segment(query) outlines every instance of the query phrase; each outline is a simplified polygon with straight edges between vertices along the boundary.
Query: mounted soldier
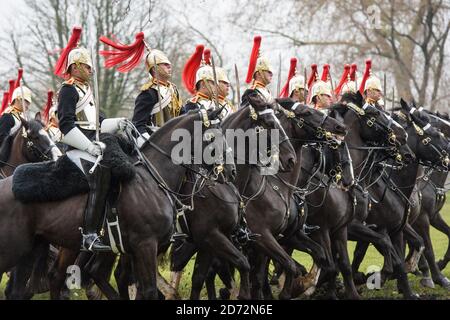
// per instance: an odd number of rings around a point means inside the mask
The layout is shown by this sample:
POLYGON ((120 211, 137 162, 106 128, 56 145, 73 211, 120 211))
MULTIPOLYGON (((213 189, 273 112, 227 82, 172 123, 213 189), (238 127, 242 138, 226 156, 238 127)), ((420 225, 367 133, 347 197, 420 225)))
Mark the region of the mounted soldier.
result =
POLYGON ((12 94, 11 103, 9 107, 7 107, 0 118, 0 146, 7 136, 15 134, 22 124, 21 120, 24 116, 24 110, 27 110, 31 104, 32 100, 32 94, 30 90, 26 87, 22 86, 15 89, 12 94), (22 90, 23 92, 23 100, 22 97, 22 90), (24 103, 21 102, 24 101, 24 103))
POLYGON ((181 113, 183 114, 193 110, 197 110, 202 109, 207 110, 220 108, 224 107, 220 116, 222 119, 236 110, 230 101, 226 99, 230 89, 230 81, 224 69, 219 67, 212 66, 211 59, 211 54, 209 49, 204 50, 204 45, 198 45, 195 52, 188 60, 183 70, 183 83, 187 91, 194 95, 184 106, 181 113), (214 74, 214 68, 216 73, 217 83, 215 83, 214 74))
POLYGON ((1 146, 6 137, 10 135, 14 135, 21 126, 22 122, 21 120, 24 116, 25 111, 28 110, 32 102, 32 93, 30 89, 21 85, 21 81, 23 73, 23 69, 19 69, 17 80, 11 80, 10 83, 9 93, 4 95, 2 106, 3 112, 0 118, 0 146, 1 146))
POLYGON ((384 110, 383 90, 382 89, 381 82, 379 78, 372 74, 371 65, 371 61, 370 59, 366 61, 366 66, 359 90, 361 94, 364 94, 366 104, 372 105, 381 110, 384 110))
POLYGON ((246 81, 250 86, 244 93, 242 97, 242 105, 248 104, 247 97, 251 93, 255 92, 261 96, 266 102, 271 103, 274 101, 273 97, 267 86, 271 83, 273 75, 272 67, 268 59, 260 55, 261 36, 255 36, 248 69, 246 81))
POLYGON ((117 69, 120 72, 128 72, 135 68, 140 62, 142 58, 144 49, 148 52, 145 59, 145 66, 149 76, 149 80, 141 87, 140 92, 135 101, 135 106, 132 121, 141 135, 138 139, 138 147, 142 146, 146 140, 150 137, 151 132, 150 127, 160 127, 169 120, 179 115, 182 104, 179 92, 175 84, 170 81, 172 77, 172 64, 165 53, 156 49, 151 49, 145 40, 144 32, 140 32, 136 35, 134 44, 128 45, 122 45, 102 36, 99 40, 116 50, 110 51, 100 51, 100 54, 106 57, 105 67, 109 68, 121 64, 117 69))
POLYGON ((99 110, 94 97, 93 89, 89 82, 93 73, 93 66, 91 57, 87 49, 77 46, 81 35, 81 28, 75 27, 67 45, 64 49, 55 67, 55 74, 66 79, 59 90, 58 97, 57 115, 62 137, 61 142, 68 145, 67 157, 86 175, 90 189, 82 228, 80 228, 82 235, 82 250, 93 251, 111 251, 110 247, 102 243, 97 232, 102 223, 106 199, 109 190, 110 180, 110 170, 100 163, 105 145, 99 141, 99 133, 101 124, 101 132, 113 133, 125 127, 124 118, 104 119, 99 116, 99 110))
POLYGON ((305 104, 306 102, 307 91, 305 85, 305 78, 297 73, 297 58, 291 58, 289 71, 288 74, 288 78, 280 93, 280 97, 288 97, 299 103, 305 104))
POLYGON ((204 50, 204 45, 198 45, 195 52, 187 61, 183 69, 182 78, 184 86, 188 92, 195 95, 185 103, 180 114, 184 114, 192 110, 197 110, 202 109, 207 110, 214 109, 217 107, 214 100, 217 95, 217 88, 214 81, 214 75, 213 68, 205 63, 203 58, 204 50))

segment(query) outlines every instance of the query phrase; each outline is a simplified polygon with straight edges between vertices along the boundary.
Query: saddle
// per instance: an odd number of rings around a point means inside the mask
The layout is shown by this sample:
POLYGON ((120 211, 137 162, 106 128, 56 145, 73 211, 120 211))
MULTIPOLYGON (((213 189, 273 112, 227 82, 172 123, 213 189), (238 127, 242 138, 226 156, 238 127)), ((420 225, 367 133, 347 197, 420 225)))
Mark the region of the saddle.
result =
MULTIPOLYGON (((23 164, 16 168, 13 177, 12 191, 16 199, 24 203, 41 202, 60 201, 73 196, 89 192, 89 186, 86 178, 81 170, 66 156, 62 156, 56 162, 50 161, 38 163, 23 164)), ((100 140, 105 143, 106 147, 101 165, 111 168, 112 180, 120 183, 124 183, 134 178, 136 171, 130 157, 133 149, 124 138, 110 134, 100 134, 100 140)))

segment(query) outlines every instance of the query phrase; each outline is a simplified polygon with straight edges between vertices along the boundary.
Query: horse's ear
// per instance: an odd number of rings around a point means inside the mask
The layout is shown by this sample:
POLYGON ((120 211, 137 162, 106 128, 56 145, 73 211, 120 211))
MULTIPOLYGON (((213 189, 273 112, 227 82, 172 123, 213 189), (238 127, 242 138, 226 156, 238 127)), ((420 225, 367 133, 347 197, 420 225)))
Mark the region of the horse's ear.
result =
POLYGON ((364 99, 362 95, 359 90, 357 91, 355 96, 358 102, 358 105, 361 105, 362 107, 364 99))
POLYGON ((27 121, 28 120, 23 119, 25 118, 20 117, 21 123, 23 127, 27 130, 29 129, 29 125, 27 121))
POLYGON ((403 110, 405 110, 409 112, 411 108, 409 106, 407 102, 402 98, 400 100, 400 104, 403 110))
POLYGON ((37 121, 42 122, 42 116, 40 111, 39 111, 37 112, 36 113, 34 119, 37 121))

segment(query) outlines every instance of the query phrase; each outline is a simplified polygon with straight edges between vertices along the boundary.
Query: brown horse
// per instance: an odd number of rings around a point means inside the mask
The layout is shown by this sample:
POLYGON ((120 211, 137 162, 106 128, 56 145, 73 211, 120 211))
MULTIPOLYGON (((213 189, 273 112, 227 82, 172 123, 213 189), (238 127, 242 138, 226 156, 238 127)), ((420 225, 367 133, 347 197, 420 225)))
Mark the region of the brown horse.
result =
MULTIPOLYGON (((56 160, 61 153, 50 138, 43 129, 43 125, 39 121, 35 120, 26 121, 25 119, 21 119, 22 125, 15 134, 10 136, 5 139, 0 149, 0 172, 3 179, 12 175, 16 167, 22 164, 33 162, 37 162, 51 160, 56 160)), ((11 283, 15 282, 21 278, 23 267, 18 269, 14 268, 11 272, 11 276, 4 294, 10 299, 22 298, 21 287, 11 286, 11 283)), ((0 282, 2 274, 0 272, 0 282)))
MULTIPOLYGON (((170 159, 170 151, 178 142, 170 140, 172 132, 179 127, 188 131, 191 138, 190 144, 194 143, 194 120, 202 121, 202 131, 206 129, 206 123, 211 129, 217 126, 209 124, 216 119, 218 112, 206 114, 194 113, 171 121, 152 136, 150 143, 143 150, 144 157, 153 159, 152 164, 162 180, 156 181, 142 163, 137 168, 136 178, 123 185, 118 200, 118 210, 125 250, 132 256, 143 299, 157 299, 156 278, 156 259, 158 251, 167 248, 173 229, 173 220, 174 210, 172 201, 161 187, 159 183, 165 183, 167 189, 176 191, 180 188, 183 177, 188 169, 186 165, 175 165, 170 159)), ((12 178, 7 178, 0 182, 0 219, 1 223, 0 248, 0 273, 14 266, 25 256, 30 253, 38 235, 50 243, 78 252, 81 238, 78 228, 82 222, 87 194, 77 195, 62 201, 24 204, 16 200, 12 192, 12 178)), ((56 276, 57 283, 52 285, 52 298, 58 298, 65 274, 65 269, 56 276)), ((224 169, 226 174, 232 174, 227 164, 224 169)), ((202 150, 207 146, 206 142, 202 142, 202 150)), ((207 165, 208 173, 212 170, 207 165)))

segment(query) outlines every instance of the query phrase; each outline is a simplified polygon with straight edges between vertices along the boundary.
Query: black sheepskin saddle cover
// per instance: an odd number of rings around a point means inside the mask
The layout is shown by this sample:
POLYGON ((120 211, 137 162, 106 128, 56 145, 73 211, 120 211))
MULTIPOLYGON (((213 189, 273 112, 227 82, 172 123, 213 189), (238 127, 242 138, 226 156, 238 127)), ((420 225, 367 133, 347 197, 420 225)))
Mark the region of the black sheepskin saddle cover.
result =
MULTIPOLYGON (((24 164, 17 167, 14 173, 12 190, 16 199, 24 203, 37 202, 59 201, 80 194, 89 192, 89 186, 86 178, 82 171, 65 155, 55 162, 51 161, 36 163, 24 164)), ((106 147, 101 165, 105 166, 111 169, 112 181, 121 182, 126 182, 134 178, 136 172, 134 166, 131 161, 130 156, 133 150, 133 146, 128 141, 122 137, 104 133, 100 135, 100 140, 105 143, 106 147)))

